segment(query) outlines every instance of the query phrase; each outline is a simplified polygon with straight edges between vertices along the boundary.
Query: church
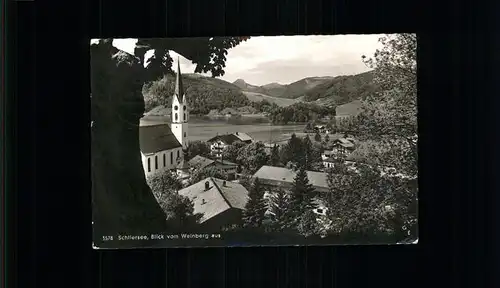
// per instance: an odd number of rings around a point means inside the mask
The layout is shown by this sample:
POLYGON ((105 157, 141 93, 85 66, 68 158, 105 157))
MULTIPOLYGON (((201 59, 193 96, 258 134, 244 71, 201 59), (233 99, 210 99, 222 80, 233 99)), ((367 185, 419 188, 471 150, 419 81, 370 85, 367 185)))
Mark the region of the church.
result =
POLYGON ((143 167, 146 177, 160 171, 177 170, 177 174, 182 174, 187 168, 184 159, 184 151, 188 146, 188 125, 189 115, 188 102, 184 90, 181 77, 180 65, 178 61, 174 95, 172 98, 171 126, 166 123, 154 124, 141 124, 139 128, 140 146, 143 167))

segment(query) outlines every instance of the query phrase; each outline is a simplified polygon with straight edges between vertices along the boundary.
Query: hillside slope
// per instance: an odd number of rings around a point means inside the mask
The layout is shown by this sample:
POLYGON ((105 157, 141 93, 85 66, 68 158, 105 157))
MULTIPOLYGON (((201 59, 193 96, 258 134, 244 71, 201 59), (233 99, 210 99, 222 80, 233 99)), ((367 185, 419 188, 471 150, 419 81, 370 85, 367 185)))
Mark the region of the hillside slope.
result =
MULTIPOLYGON (((189 105, 190 105, 191 113, 196 114, 205 114, 214 109, 221 110, 225 108, 236 108, 250 105, 251 103, 238 86, 220 79, 210 77, 206 77, 198 74, 183 74, 183 82, 189 105)), ((168 75, 163 78, 144 85, 143 90, 143 94, 145 102, 145 106, 146 113, 153 108, 162 105, 168 107, 171 105, 171 98, 174 92, 175 79, 175 75, 168 75)))
POLYGON ((320 84, 332 79, 333 77, 325 76, 327 77, 311 77, 305 78, 289 84, 270 83, 265 85, 259 86, 254 85, 247 83, 242 79, 236 80, 233 84, 239 87, 242 91, 253 92, 268 95, 274 97, 284 98, 289 99, 296 99, 305 96, 306 92, 320 84))
POLYGON ((314 87, 306 92, 304 97, 304 101, 315 101, 321 98, 321 102, 336 105, 342 105, 358 99, 364 99, 369 95, 377 91, 378 87, 373 82, 373 72, 369 71, 361 74, 345 76, 339 76, 331 79, 321 84, 314 87))
POLYGON ((326 76, 324 77, 311 77, 305 78, 287 85, 283 93, 280 97, 294 99, 301 97, 306 97, 307 93, 318 86, 331 81, 333 77, 326 76))
POLYGON ((262 87, 250 84, 245 82, 246 81, 242 79, 238 79, 232 83, 234 85, 238 87, 243 91, 259 93, 263 94, 267 94, 269 95, 266 90, 262 87))
POLYGON ((274 97, 260 93, 255 92, 243 91, 243 93, 250 101, 255 102, 259 102, 265 100, 266 100, 271 103, 275 103, 277 105, 281 107, 284 107, 292 105, 296 103, 300 102, 300 99, 288 99, 284 98, 274 97))

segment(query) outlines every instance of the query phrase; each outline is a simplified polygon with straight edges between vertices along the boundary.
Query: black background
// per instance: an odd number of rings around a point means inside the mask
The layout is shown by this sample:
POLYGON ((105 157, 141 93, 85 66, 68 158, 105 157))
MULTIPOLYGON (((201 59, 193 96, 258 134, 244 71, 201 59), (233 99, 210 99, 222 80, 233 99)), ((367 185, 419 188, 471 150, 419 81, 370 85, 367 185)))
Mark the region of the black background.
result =
POLYGON ((499 63, 497 35, 491 31, 495 26, 493 13, 500 10, 492 6, 468 5, 459 2, 391 1, 348 1, 336 3, 325 1, 218 0, 176 1, 148 3, 119 1, 54 1, 47 3, 36 0, 32 2, 9 2, 9 27, 12 31, 8 40, 8 101, 10 116, 6 129, 9 142, 18 151, 8 155, 11 184, 7 190, 9 229, 8 234, 8 280, 25 287, 45 286, 50 287, 261 287, 423 287, 439 285, 443 287, 500 287, 494 272, 499 270, 497 255, 493 250, 499 225, 494 225, 493 205, 498 205, 498 146, 498 78, 493 67, 499 63), (89 152, 89 38, 263 35, 374 33, 392 33, 417 32, 419 36, 419 107, 421 184, 420 195, 420 240, 418 245, 399 246, 164 249, 115 251, 93 251, 91 247, 89 152))

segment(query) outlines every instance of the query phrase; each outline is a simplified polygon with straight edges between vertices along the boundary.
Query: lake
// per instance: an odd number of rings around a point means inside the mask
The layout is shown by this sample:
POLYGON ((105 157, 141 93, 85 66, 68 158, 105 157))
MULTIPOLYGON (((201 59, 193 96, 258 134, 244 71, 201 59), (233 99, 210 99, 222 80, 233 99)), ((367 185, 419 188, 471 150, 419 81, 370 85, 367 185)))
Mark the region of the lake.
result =
MULTIPOLYGON (((203 140, 207 140, 219 134, 220 135, 228 133, 241 132, 246 133, 251 136, 254 140, 263 142, 278 141, 286 139, 293 133, 302 133, 305 124, 281 125, 271 125, 267 117, 263 116, 244 116, 237 118, 228 118, 222 117, 218 118, 214 118, 203 116, 191 116, 189 120, 189 141, 203 140)), ((165 123, 170 125, 170 117, 156 116, 147 116, 141 119, 141 125, 147 125, 165 123)))

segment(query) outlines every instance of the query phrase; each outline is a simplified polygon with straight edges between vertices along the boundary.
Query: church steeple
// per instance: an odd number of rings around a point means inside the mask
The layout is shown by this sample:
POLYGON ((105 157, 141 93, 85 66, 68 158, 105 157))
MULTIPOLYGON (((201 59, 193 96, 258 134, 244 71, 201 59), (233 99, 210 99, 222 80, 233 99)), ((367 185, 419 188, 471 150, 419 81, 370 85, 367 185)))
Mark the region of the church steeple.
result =
POLYGON ((177 71, 174 94, 172 98, 172 119, 171 130, 179 142, 182 146, 183 150, 187 149, 189 140, 188 133, 189 110, 183 85, 182 80, 182 75, 180 69, 180 62, 178 58, 177 71))
POLYGON ((178 58, 178 63, 175 87, 174 96, 175 94, 179 102, 184 102, 184 91, 181 74, 180 68, 180 64, 179 57, 178 58))

